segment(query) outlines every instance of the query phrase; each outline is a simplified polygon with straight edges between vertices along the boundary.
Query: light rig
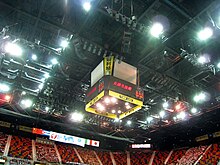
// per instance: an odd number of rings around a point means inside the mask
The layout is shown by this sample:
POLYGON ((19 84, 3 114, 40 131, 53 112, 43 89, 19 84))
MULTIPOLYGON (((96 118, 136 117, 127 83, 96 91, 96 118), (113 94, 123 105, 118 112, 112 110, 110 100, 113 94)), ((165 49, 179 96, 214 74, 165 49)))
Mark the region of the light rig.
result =
POLYGON ((89 112, 100 115, 110 118, 115 119, 121 119, 141 109, 143 105, 144 95, 143 89, 138 86, 138 78, 137 74, 138 74, 137 68, 117 59, 115 59, 113 55, 105 58, 101 62, 91 73, 91 88, 89 88, 86 94, 86 106, 85 108, 87 112, 89 112))

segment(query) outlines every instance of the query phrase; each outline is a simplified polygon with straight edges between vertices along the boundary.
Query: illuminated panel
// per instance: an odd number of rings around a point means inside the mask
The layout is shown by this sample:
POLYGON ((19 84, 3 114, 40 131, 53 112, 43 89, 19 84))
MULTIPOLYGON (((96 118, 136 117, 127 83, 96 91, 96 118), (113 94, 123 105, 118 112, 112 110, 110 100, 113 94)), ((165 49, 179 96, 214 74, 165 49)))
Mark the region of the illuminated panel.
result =
POLYGON ((151 148, 151 144, 132 144, 132 148, 151 148))

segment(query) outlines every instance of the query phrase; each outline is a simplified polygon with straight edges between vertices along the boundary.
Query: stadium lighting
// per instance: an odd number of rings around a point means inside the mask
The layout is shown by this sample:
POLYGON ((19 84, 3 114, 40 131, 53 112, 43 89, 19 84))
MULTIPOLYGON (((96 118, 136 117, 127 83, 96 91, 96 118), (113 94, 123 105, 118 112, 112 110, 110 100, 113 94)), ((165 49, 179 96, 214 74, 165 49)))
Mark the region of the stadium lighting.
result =
POLYGON ((66 40, 62 40, 60 44, 60 45, 62 48, 66 48, 68 46, 69 42, 66 40))
POLYGON ((30 108, 33 104, 32 100, 28 99, 23 99, 21 102, 21 106, 24 108, 30 108))
POLYGON ((84 10, 87 12, 91 9, 91 3, 89 2, 85 2, 83 5, 84 10))
POLYGON ((16 56, 21 56, 22 55, 22 51, 21 47, 14 43, 10 43, 10 42, 6 44, 5 47, 5 51, 10 54, 16 56))
POLYGON ((165 115, 165 111, 161 111, 159 114, 159 115, 162 119, 165 115))
POLYGON ((132 123, 131 119, 130 121, 129 119, 127 122, 127 125, 131 125, 132 123))
POLYGON ((31 59, 32 57, 32 60, 36 61, 37 59, 37 55, 36 54, 32 54, 31 59))
POLYGON ((121 114, 121 110, 118 110, 118 114, 121 114))
POLYGON ((6 92, 10 91, 10 87, 6 84, 2 83, 0 83, 0 92, 6 92))
POLYGON ((130 109, 132 107, 129 105, 124 106, 127 108, 125 109, 130 109))
POLYGON ((199 32, 198 33, 198 39, 202 41, 204 41, 210 38, 213 34, 213 30, 211 28, 207 27, 205 28, 199 32))
POLYGON ((112 103, 116 103, 117 101, 118 100, 114 97, 112 97, 111 100, 112 103))
POLYGON ((198 59, 198 63, 203 64, 210 62, 209 61, 209 59, 208 58, 204 56, 200 56, 198 59))
POLYGON ((109 104, 111 100, 107 97, 104 99, 104 102, 107 104, 109 104))
POLYGON ((197 102, 204 101, 206 97, 206 95, 202 92, 199 94, 194 96, 194 98, 193 98, 195 102, 197 102))
POLYGON ((75 112, 71 114, 71 120, 74 122, 81 122, 82 121, 84 117, 83 114, 82 114, 78 112, 75 112))
POLYGON ((197 109, 193 107, 191 110, 191 113, 195 114, 196 113, 199 111, 197 109))
POLYGON ((148 117, 147 120, 148 124, 149 123, 154 119, 152 117, 148 117))
POLYGON ((112 110, 113 115, 115 113, 117 112, 114 110, 112 110))
POLYGON ((56 58, 53 58, 51 61, 52 65, 54 65, 58 64, 58 62, 56 58))
POLYGON ((150 30, 150 34, 154 37, 158 38, 163 32, 163 25, 160 23, 154 23, 151 28, 150 30))
POLYGON ((168 108, 169 105, 168 102, 164 102, 162 106, 164 107, 162 108, 166 108, 164 109, 168 108))

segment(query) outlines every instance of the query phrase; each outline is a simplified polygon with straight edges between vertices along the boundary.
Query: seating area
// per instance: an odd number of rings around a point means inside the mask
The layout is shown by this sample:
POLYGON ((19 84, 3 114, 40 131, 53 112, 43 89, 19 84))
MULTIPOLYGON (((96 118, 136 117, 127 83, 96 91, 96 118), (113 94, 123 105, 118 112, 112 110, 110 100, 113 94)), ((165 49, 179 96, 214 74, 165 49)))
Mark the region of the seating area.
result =
POLYGON ((194 164, 201 154, 204 154, 202 153, 206 150, 207 146, 198 146, 200 147, 196 147, 188 149, 183 157, 180 159, 179 164, 184 165, 194 164))
POLYGON ((152 152, 132 152, 130 153, 131 161, 131 165, 140 165, 140 164, 144 165, 149 163, 152 155, 152 152))
POLYGON ((165 151, 165 152, 156 151, 153 161, 152 165, 157 165, 161 164, 161 165, 165 163, 165 161, 168 156, 169 152, 165 151))
POLYGON ((8 135, 1 133, 0 134, 0 156, 2 156, 4 152, 5 146, 7 142, 8 135))
POLYGON ((106 151, 99 151, 97 152, 96 152, 101 161, 103 165, 112 165, 112 161, 110 155, 110 153, 106 151))
POLYGON ((60 144, 58 144, 56 145, 60 155, 62 162, 62 163, 73 162, 80 162, 80 161, 72 145, 60 144))
POLYGON ((81 148, 76 148, 83 161, 85 164, 94 165, 99 165, 99 163, 95 154, 94 155, 94 151, 92 150, 81 148))
POLYGON ((12 136, 11 143, 9 150, 9 154, 7 154, 11 157, 26 159, 32 160, 32 143, 31 139, 27 138, 20 137, 16 136, 12 136))
POLYGON ((213 144, 204 155, 201 160, 200 160, 198 164, 201 165, 208 165, 206 164, 210 165, 208 164, 214 165, 218 163, 219 160, 220 162, 220 144, 213 144))
POLYGON ((176 149, 178 150, 173 150, 173 151, 169 159, 168 160, 167 164, 170 165, 177 164, 179 161, 185 154, 187 150, 185 149, 176 149))
POLYGON ((51 162, 59 162, 58 157, 55 150, 54 146, 50 144, 45 144, 37 143, 35 144, 36 148, 36 153, 37 159, 38 161, 51 162))
POLYGON ((117 165, 127 165, 127 154, 124 152, 115 152, 117 153, 113 153, 114 158, 117 165))

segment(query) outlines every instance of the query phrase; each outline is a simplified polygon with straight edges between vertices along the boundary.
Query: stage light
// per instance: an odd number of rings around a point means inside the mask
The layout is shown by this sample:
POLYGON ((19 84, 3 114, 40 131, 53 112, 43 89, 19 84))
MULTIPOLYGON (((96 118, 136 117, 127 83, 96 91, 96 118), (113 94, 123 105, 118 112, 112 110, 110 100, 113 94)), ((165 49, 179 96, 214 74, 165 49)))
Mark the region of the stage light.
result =
POLYGON ((131 125, 132 124, 131 120, 128 120, 127 123, 127 125, 131 125))
POLYGON ((200 102, 205 100, 206 98, 206 97, 205 93, 201 92, 200 94, 194 96, 194 98, 193 98, 195 102, 200 102))
POLYGON ((69 42, 66 40, 62 40, 60 44, 60 45, 62 48, 66 48, 68 46, 69 42))
POLYGON ((198 39, 202 41, 209 39, 213 34, 213 30, 211 28, 207 27, 205 28, 198 33, 198 39))
POLYGON ((105 103, 108 104, 110 103, 110 100, 107 96, 104 100, 105 103))
POLYGON ((217 65, 217 69, 218 67, 220 70, 220 61, 217 65))
POLYGON ((22 91, 21 95, 26 95, 26 92, 24 91, 22 91))
POLYGON ((111 111, 113 114, 117 112, 114 110, 111 111))
POLYGON ((10 87, 6 84, 2 83, 0 83, 0 92, 6 92, 10 91, 10 87))
POLYGON ((28 99, 23 99, 21 102, 21 106, 24 108, 30 108, 33 104, 32 100, 28 99))
POLYGON ((98 103, 96 104, 97 108, 103 107, 102 106, 102 104, 100 103, 98 103))
POLYGON ((196 113, 199 111, 197 109, 193 107, 191 110, 191 113, 195 114, 196 113))
POLYGON ((37 55, 36 54, 32 54, 31 59, 32 57, 32 60, 36 61, 37 59, 37 55))
POLYGON ((149 123, 154 119, 152 117, 148 117, 147 120, 148 124, 149 123))
POLYGON ((177 117, 174 116, 173 119, 175 122, 177 119, 177 117))
POLYGON ((105 107, 104 106, 100 106, 99 109, 100 111, 104 111, 105 109, 105 107))
POLYGON ((49 111, 49 107, 45 107, 45 111, 48 112, 49 111))
POLYGON ((127 108, 125 109, 130 109, 131 107, 129 104, 125 106, 127 108))
POLYGON ((158 38, 163 32, 163 25, 160 23, 154 23, 150 30, 150 34, 155 37, 158 38))
POLYGON ((71 120, 74 122, 81 122, 83 120, 84 116, 84 115, 78 112, 75 112, 71 114, 71 120))
POLYGON ((197 63, 204 64, 209 62, 209 59, 208 58, 204 56, 200 56, 197 61, 199 62, 197 63))
POLYGON ((168 108, 169 105, 168 102, 164 102, 162 106, 164 107, 162 108, 166 108, 164 109, 168 108))
POLYGON ((119 122, 120 121, 119 118, 115 118, 114 122, 119 122))
POLYGON ((50 77, 49 73, 45 73, 44 75, 44 79, 45 77, 46 79, 50 77))
POLYGON ((9 102, 11 100, 11 96, 10 95, 6 95, 5 97, 5 101, 9 102))
POLYGON ((89 2, 85 2, 83 5, 84 10, 87 12, 91 9, 91 3, 89 2))
POLYGON ((117 101, 118 100, 114 97, 112 97, 111 100, 112 103, 116 103, 117 101))
POLYGON ((10 42, 6 44, 5 47, 5 51, 10 54, 16 56, 21 56, 22 55, 22 51, 21 47, 14 43, 10 43, 10 42))
POLYGON ((159 114, 162 119, 165 115, 165 111, 161 111, 159 114))
POLYGON ((52 65, 54 65, 58 64, 58 62, 56 58, 53 58, 51 61, 52 65))
POLYGON ((39 90, 43 89, 44 84, 42 83, 40 84, 39 84, 38 88, 39 90))
POLYGON ((186 115, 187 114, 183 111, 181 112, 177 115, 178 120, 179 119, 183 119, 181 120, 185 119, 186 115))
POLYGON ((175 106, 175 110, 180 110, 181 108, 181 103, 179 103, 175 106))
POLYGON ((121 114, 121 110, 118 110, 118 114, 121 114))

